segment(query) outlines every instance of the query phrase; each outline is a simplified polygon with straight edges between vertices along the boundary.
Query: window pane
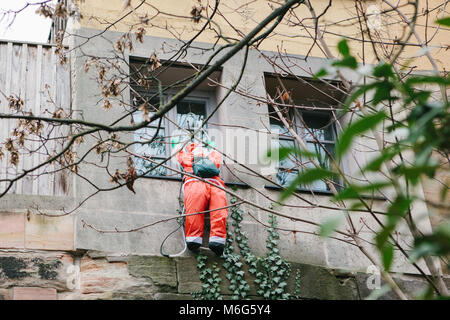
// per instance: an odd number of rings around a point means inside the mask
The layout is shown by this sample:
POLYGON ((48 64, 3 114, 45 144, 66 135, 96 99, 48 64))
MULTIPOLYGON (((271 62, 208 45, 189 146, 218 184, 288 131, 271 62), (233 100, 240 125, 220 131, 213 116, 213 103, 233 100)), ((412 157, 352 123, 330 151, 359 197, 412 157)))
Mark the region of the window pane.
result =
MULTIPOLYGON (((316 143, 307 143, 308 150, 318 155, 319 156, 315 158, 318 162, 321 167, 326 169, 330 169, 330 159, 328 155, 325 151, 322 146, 316 143)), ((322 181, 316 181, 309 186, 305 186, 306 188, 310 188, 313 190, 325 191, 329 189, 328 185, 322 181)), ((322 144, 331 155, 334 156, 334 145, 328 144, 322 144)), ((305 168, 315 168, 312 162, 308 160, 304 161, 305 168)))
POLYGON ((199 127, 201 125, 201 121, 206 117, 206 104, 203 102, 190 101, 186 100, 177 104, 177 121, 178 125, 185 129, 192 130, 199 127))
MULTIPOLYGON (((134 144, 134 152, 146 157, 152 157, 153 160, 158 161, 163 161, 166 155, 165 131, 163 118, 161 122, 161 126, 155 139, 150 144, 149 142, 153 137, 158 129, 154 126, 159 126, 159 119, 149 124, 148 127, 142 128, 134 132, 134 142, 144 142, 141 144, 134 144)), ((143 176, 144 172, 148 176, 166 176, 166 170, 164 167, 160 167, 148 173, 146 172, 155 166, 155 164, 142 158, 134 157, 136 173, 143 176)), ((159 99, 152 99, 146 103, 146 109, 148 112, 148 116, 151 117, 158 108, 159 104, 159 99)), ((141 109, 133 113, 133 119, 136 124, 144 121, 143 112, 141 109)), ((133 105, 137 107, 141 106, 145 101, 140 97, 133 97, 133 105)))
POLYGON ((323 143, 320 146, 318 143, 314 143, 308 142, 307 145, 309 151, 318 155, 316 159, 319 163, 322 168, 329 169, 330 167, 330 161, 329 157, 327 153, 324 149, 325 148, 331 156, 334 156, 334 145, 323 143))
POLYGON ((284 125, 282 121, 281 121, 273 107, 269 106, 268 111, 269 111, 269 115, 270 129, 273 134, 278 133, 279 135, 283 135, 290 136, 290 134, 286 127, 284 125))
POLYGON ((298 171, 294 170, 289 170, 279 169, 276 175, 277 184, 278 183, 283 186, 287 186, 291 184, 293 180, 297 177, 298 173, 298 171))
MULTIPOLYGON (((333 141, 334 139, 333 132, 333 128, 330 116, 322 114, 304 113, 303 112, 302 117, 306 125, 315 136, 319 140, 333 141)), ((313 140, 313 136, 305 128, 305 139, 309 140, 313 140)))
POLYGON ((136 153, 149 157, 154 156, 166 156, 166 145, 164 137, 164 128, 160 129, 156 138, 150 143, 148 143, 153 137, 158 129, 155 128, 144 128, 137 130, 134 134, 134 141, 145 142, 142 144, 134 144, 135 152, 136 153))
MULTIPOLYGON (((293 169, 297 167, 296 157, 292 154, 291 154, 287 157, 279 161, 279 167, 287 169, 293 169)), ((279 139, 278 141, 280 149, 281 148, 294 148, 294 142, 293 140, 289 140, 279 139)))
MULTIPOLYGON (((151 117, 159 107, 159 100, 155 99, 153 99, 147 103, 146 108, 148 112, 148 117, 151 117)), ((133 113, 133 120, 135 123, 139 123, 143 121, 144 121, 143 115, 143 111, 140 111, 140 110, 133 113)), ((145 101, 140 98, 137 97, 133 98, 133 105, 136 107, 140 107, 144 102, 145 101)), ((156 127, 159 123, 159 119, 155 120, 149 124, 156 127)), ((164 118, 162 118, 161 125, 164 125, 164 118)))
MULTIPOLYGON (((138 175, 142 175, 145 173, 146 176, 166 176, 167 174, 167 169, 161 166, 149 172, 147 172, 156 166, 156 164, 145 160, 141 158, 136 158, 134 159, 135 163, 135 168, 138 175)), ((155 161, 160 162, 161 162, 165 159, 155 159, 155 161)))

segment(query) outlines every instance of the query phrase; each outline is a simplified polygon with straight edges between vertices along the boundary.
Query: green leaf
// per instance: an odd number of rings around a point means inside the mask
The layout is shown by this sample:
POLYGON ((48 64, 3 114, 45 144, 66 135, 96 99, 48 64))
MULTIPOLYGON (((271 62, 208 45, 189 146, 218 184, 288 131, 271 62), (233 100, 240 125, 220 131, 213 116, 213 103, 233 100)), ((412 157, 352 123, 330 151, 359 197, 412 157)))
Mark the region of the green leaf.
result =
POLYGON ((343 216, 338 216, 329 219, 320 225, 319 236, 324 237, 329 237, 337 228, 340 224, 343 218, 343 216))
POLYGON ((390 77, 394 77, 394 74, 391 65, 386 63, 381 63, 375 67, 373 71, 373 76, 378 77, 382 77, 386 78, 390 77))
POLYGON ((416 239, 414 244, 415 250, 414 248, 416 259, 424 255, 434 255, 443 256, 447 255, 450 251, 450 222, 446 222, 441 225, 435 229, 435 230, 432 234, 423 236, 416 239))
POLYGON ((350 50, 346 39, 342 39, 338 44, 337 47, 340 54, 344 57, 346 57, 350 55, 350 50))
POLYGON ((364 172, 368 171, 372 171, 375 172, 380 170, 383 163, 395 157, 401 150, 401 149, 397 147, 393 147, 389 148, 389 147, 382 151, 380 156, 372 160, 364 167, 362 171, 364 172))
POLYGON ((410 86, 416 84, 430 83, 434 83, 444 85, 449 85, 450 83, 450 78, 448 77, 434 76, 419 75, 417 76, 412 76, 408 78, 405 82, 405 86, 410 86))
POLYGON ((352 56, 347 56, 340 60, 337 60, 332 63, 332 66, 339 67, 345 67, 353 69, 356 69, 358 66, 356 58, 352 56))
POLYGON ((372 105, 376 105, 382 101, 387 100, 396 100, 396 98, 392 97, 390 93, 394 88, 394 84, 388 81, 381 81, 383 82, 378 82, 374 96, 372 100, 372 105))
POLYGON ((450 17, 446 17, 441 19, 436 20, 436 23, 444 26, 450 27, 450 17))
POLYGON ((388 271, 389 271, 392 264, 393 259, 394 255, 394 249, 392 245, 388 242, 383 246, 381 253, 382 255, 382 262, 385 270, 388 271))
POLYGON ((387 226, 385 226, 380 232, 379 231, 375 237, 376 245, 378 249, 382 249, 384 245, 387 241, 392 232, 394 231, 395 227, 396 226, 389 225, 387 226))
POLYGON ((376 241, 376 245, 378 249, 382 250, 386 244, 388 239, 395 229, 399 220, 405 215, 409 208, 413 200, 414 199, 404 197, 403 195, 400 195, 392 202, 387 211, 387 222, 382 230, 377 234, 375 238, 376 241))
POLYGON ((375 83, 372 83, 362 86, 352 93, 346 101, 347 101, 344 106, 342 110, 344 112, 348 111, 349 108, 352 103, 365 93, 375 88, 377 88, 376 87, 378 83, 377 82, 373 82, 375 83))
POLYGON ((449 188, 445 185, 443 185, 441 190, 440 193, 440 200, 443 201, 446 199, 447 193, 449 190, 449 188))
POLYGON ((419 179, 421 175, 425 175, 431 178, 434 176, 436 171, 440 166, 439 164, 428 164, 422 165, 406 166, 402 164, 393 169, 393 172, 398 175, 403 175, 407 179, 412 182, 413 185, 415 185, 421 181, 419 179))
POLYGON ((398 195, 396 199, 392 203, 389 207, 387 213, 388 213, 388 217, 393 216, 403 217, 410 207, 410 206, 414 199, 408 198, 402 195, 398 195))
POLYGON ((296 147, 283 147, 276 149, 272 149, 268 151, 267 156, 269 158, 277 158, 273 155, 279 154, 277 159, 281 160, 286 159, 289 155, 293 154, 294 155, 308 157, 308 158, 313 157, 317 157, 317 154, 312 152, 300 149, 296 147))
POLYGON ((306 185, 318 180, 323 180, 321 179, 329 178, 333 176, 332 172, 325 169, 319 168, 314 168, 309 170, 308 170, 298 174, 294 180, 282 193, 280 197, 280 201, 284 200, 288 197, 296 190, 298 186, 303 184, 306 185))
POLYGON ((439 251, 439 246, 438 244, 431 241, 418 241, 420 242, 416 244, 413 250, 409 256, 409 260, 411 263, 415 263, 420 258, 427 255, 434 254, 438 251, 439 251))
POLYGON ((375 182, 370 184, 361 186, 355 185, 350 185, 343 189, 336 195, 334 197, 335 200, 356 199, 368 192, 372 192, 388 186, 392 185, 392 182, 375 182))
POLYGON ((347 150, 351 145, 355 137, 369 130, 374 128, 382 121, 386 118, 386 113, 382 111, 371 115, 362 117, 362 118, 348 126, 344 131, 339 138, 337 146, 337 157, 340 158, 347 150))
POLYGON ((324 68, 322 68, 315 74, 314 75, 313 79, 314 77, 314 79, 318 79, 327 75, 328 75, 328 71, 324 68))

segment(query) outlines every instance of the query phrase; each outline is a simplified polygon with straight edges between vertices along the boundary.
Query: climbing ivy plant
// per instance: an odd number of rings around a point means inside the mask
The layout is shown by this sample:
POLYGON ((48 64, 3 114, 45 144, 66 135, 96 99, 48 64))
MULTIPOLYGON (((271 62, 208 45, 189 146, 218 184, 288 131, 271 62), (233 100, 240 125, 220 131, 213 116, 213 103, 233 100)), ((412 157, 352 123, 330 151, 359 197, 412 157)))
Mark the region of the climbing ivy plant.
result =
POLYGON ((273 300, 284 299, 288 299, 292 296, 286 292, 287 281, 291 272, 291 266, 279 253, 278 243, 279 235, 275 228, 277 227, 276 215, 269 215, 269 222, 271 226, 268 230, 268 237, 266 241, 266 247, 268 251, 267 255, 263 258, 259 260, 259 270, 256 274, 256 278, 255 283, 257 283, 259 287, 257 293, 267 299, 273 300))
MULTIPOLYGON (((248 240, 246 236, 241 229, 240 223, 242 220, 242 210, 236 206, 231 208, 231 213, 233 232, 231 228, 227 225, 227 238, 226 247, 224 251, 225 259, 223 266, 227 271, 226 277, 230 283, 229 287, 228 287, 233 294, 231 299, 235 300, 240 299, 247 299, 251 288, 245 279, 245 272, 243 269, 244 264, 241 260, 241 255, 245 258, 251 255, 253 257, 247 244, 248 240), (235 240, 239 249, 241 254, 237 253, 234 252, 234 240, 235 240)), ((230 202, 233 204, 236 203, 236 198, 232 198, 230 202)), ((247 258, 246 262, 250 260, 247 258)))
POLYGON ((219 275, 220 268, 218 267, 217 262, 213 264, 212 268, 208 267, 207 262, 207 256, 201 252, 199 252, 196 257, 197 261, 197 267, 200 271, 200 275, 199 278, 202 283, 202 290, 198 292, 195 292, 192 294, 194 299, 199 300, 222 300, 223 298, 221 293, 221 289, 220 284, 222 280, 219 275))
MULTIPOLYGON (((227 226, 227 240, 224 252, 225 261, 222 266, 227 272, 225 276, 229 282, 228 288, 232 293, 231 299, 236 300, 250 299, 251 286, 247 281, 246 272, 255 277, 256 293, 263 298, 272 300, 281 299, 298 299, 300 287, 300 274, 297 269, 295 280, 295 287, 293 296, 286 291, 287 287, 287 281, 291 273, 291 266, 281 255, 278 247, 279 235, 276 230, 277 224, 276 217, 272 215, 269 216, 269 221, 268 236, 266 242, 267 254, 263 257, 259 257, 252 253, 248 243, 248 238, 245 232, 242 231, 241 224, 243 217, 243 211, 238 206, 234 206, 230 209, 231 213, 232 227, 227 226), (247 265, 247 272, 243 269, 247 265)), ((200 279, 202 282, 202 291, 194 293, 194 299, 222 299, 220 286, 219 267, 215 263, 211 269, 207 267, 207 256, 199 252, 197 256, 198 265, 197 266, 200 271, 200 279)), ((229 201, 233 204, 237 202, 237 198, 233 198, 229 201)))

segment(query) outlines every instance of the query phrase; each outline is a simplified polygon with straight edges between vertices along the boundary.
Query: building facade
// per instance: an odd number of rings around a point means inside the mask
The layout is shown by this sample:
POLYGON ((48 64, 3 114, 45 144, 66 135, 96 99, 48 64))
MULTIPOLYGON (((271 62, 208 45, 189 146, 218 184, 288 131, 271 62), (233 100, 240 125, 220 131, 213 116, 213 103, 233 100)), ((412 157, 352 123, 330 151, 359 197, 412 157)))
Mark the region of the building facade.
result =
MULTIPOLYGON (((280 254, 293 266, 287 289, 294 291, 296 270, 300 271, 302 285, 299 297, 307 299, 363 299, 372 293, 373 275, 378 276, 371 261, 355 246, 344 241, 318 236, 318 225, 334 217, 344 216, 332 200, 332 192, 326 183, 319 182, 301 189, 282 206, 276 205, 282 185, 287 185, 299 171, 288 159, 271 165, 264 156, 272 146, 292 146, 296 143, 272 108, 267 102, 267 96, 276 97, 280 84, 291 90, 291 98, 303 108, 297 121, 302 121, 307 146, 313 152, 320 143, 332 154, 340 128, 350 120, 344 117, 335 123, 332 112, 344 98, 339 78, 327 78, 335 85, 333 90, 312 76, 331 60, 314 45, 307 28, 302 34, 285 22, 256 49, 240 50, 202 82, 167 114, 163 122, 130 132, 120 132, 117 139, 131 143, 136 142, 134 153, 152 156, 152 163, 136 157, 133 161, 139 175, 172 154, 170 139, 179 126, 188 129, 191 124, 207 117, 220 104, 205 130, 224 154, 222 174, 229 191, 228 200, 233 198, 231 192, 250 201, 239 206, 244 211, 242 227, 249 239, 248 245, 256 255, 265 256, 269 208, 284 214, 278 217, 280 254), (139 144, 152 136, 159 126, 158 139, 150 145, 139 144), (239 92, 227 92, 240 77, 239 92), (305 128, 311 129, 320 139, 312 139, 305 128), (277 63, 281 59, 291 62, 289 66, 277 63), (260 176, 270 177, 274 184, 260 176), (282 132, 273 136, 272 131, 282 132)), ((102 158, 101 153, 90 152, 79 167, 77 175, 63 171, 24 179, 0 199, 0 297, 7 299, 39 298, 64 299, 190 299, 193 292, 201 290, 195 256, 189 252, 174 258, 161 257, 161 243, 166 252, 175 253, 184 249, 181 229, 165 241, 166 236, 179 226, 173 217, 179 214, 181 177, 178 172, 162 166, 134 182, 133 193, 124 187, 106 191, 116 184, 109 181, 115 170, 125 171, 127 156, 102 158)), ((6 96, 18 92, 25 103, 33 105, 35 114, 54 110, 53 96, 57 104, 75 119, 93 123, 114 123, 123 116, 127 107, 138 107, 145 98, 153 105, 168 102, 179 90, 168 90, 155 101, 151 100, 158 88, 138 82, 154 54, 165 67, 202 26, 192 20, 192 6, 198 3, 186 1, 131 1, 131 7, 123 7, 123 1, 86 1, 72 2, 77 13, 67 20, 64 38, 68 61, 60 66, 54 45, 0 43, 3 71, 0 83, 6 96), (112 96, 104 95, 105 83, 97 78, 103 67, 107 80, 121 78, 120 94, 112 96), (133 40, 131 48, 117 48, 118 43, 127 43, 127 33, 137 37, 135 32, 142 32, 142 41, 133 40)), ((265 1, 229 1, 220 3, 216 28, 206 28, 177 59, 158 75, 158 82, 167 87, 193 74, 207 62, 212 64, 226 54, 227 50, 212 59, 219 29, 222 33, 217 45, 225 43, 225 38, 238 39, 249 32, 273 10, 275 5, 265 1)), ((342 34, 358 38, 354 1, 342 0, 332 4, 322 19, 330 25, 324 38, 337 57, 336 45, 342 34), (345 29, 332 21, 347 21, 345 29)), ((391 272, 404 274, 395 278, 406 291, 416 293, 426 286, 419 273, 401 254, 396 254, 391 272)), ((342 169, 350 176, 358 176, 358 167, 369 161, 376 146, 373 139, 362 137, 356 142, 357 147, 342 161, 342 169)), ((361 236, 370 242, 378 226, 373 216, 364 212, 351 212, 361 236)), ((352 50, 369 64, 376 62, 369 50, 371 43, 349 44, 352 50)), ((427 234, 432 228, 429 217, 420 217, 428 208, 418 206, 412 210, 421 230, 427 234)), ((299 6, 288 18, 294 23, 312 15, 306 6, 299 6)), ((98 141, 96 136, 88 136, 77 148, 78 155, 85 154, 98 141)), ((406 227, 399 227, 398 236, 404 244, 411 243, 412 237, 406 227)), ((372 203, 374 210, 383 211, 387 200, 378 196, 372 203)), ((432 68, 425 56, 415 61, 423 72, 432 68)), ((444 44, 445 32, 438 32, 431 44, 444 44)), ((222 294, 232 296, 222 270, 222 294)), ((23 161, 22 169, 40 160, 38 154, 23 161)), ((315 1, 317 13, 326 8, 328 1, 315 1)), ((138 112, 131 117, 138 124, 147 114, 138 112)), ((447 53, 437 50, 435 60, 444 61, 447 53)), ((210 263, 222 261, 205 251, 210 263)), ((368 1, 383 10, 387 4, 376 1, 368 1)), ((347 80, 359 82, 357 75, 348 73, 347 80)), ((171 158, 165 165, 177 169, 177 163, 171 158)), ((124 117, 118 124, 129 125, 130 117, 124 117)), ((214 7, 214 0, 208 4, 207 15, 214 7)), ((323 152, 323 166, 327 166, 327 156, 323 152)), ((419 266, 428 273, 426 265, 420 261, 419 266)), ((404 55, 414 55, 411 48, 404 55)), ((253 288, 249 295, 258 296, 253 288)), ((10 132, 2 125, 3 134, 10 132)), ((395 297, 390 292, 385 298, 395 297)), ((345 222, 339 227, 345 231, 345 222)))

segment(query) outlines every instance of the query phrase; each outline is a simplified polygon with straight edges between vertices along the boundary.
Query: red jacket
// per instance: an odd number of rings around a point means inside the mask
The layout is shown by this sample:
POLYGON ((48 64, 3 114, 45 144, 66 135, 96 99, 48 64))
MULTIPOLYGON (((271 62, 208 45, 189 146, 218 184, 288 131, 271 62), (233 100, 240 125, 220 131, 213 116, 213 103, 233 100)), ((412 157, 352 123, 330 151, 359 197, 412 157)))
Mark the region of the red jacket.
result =
POLYGON ((208 158, 214 162, 218 169, 220 169, 221 161, 221 155, 217 151, 213 150, 210 151, 206 148, 201 146, 199 143, 194 142, 188 144, 184 149, 177 153, 176 158, 183 168, 185 172, 193 173, 193 164, 194 156, 200 156, 208 158))

